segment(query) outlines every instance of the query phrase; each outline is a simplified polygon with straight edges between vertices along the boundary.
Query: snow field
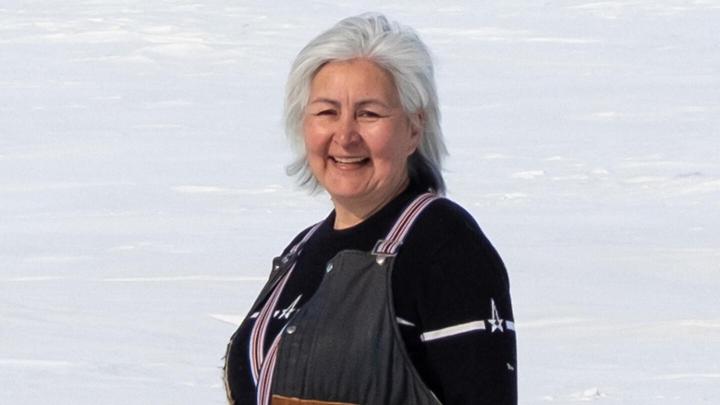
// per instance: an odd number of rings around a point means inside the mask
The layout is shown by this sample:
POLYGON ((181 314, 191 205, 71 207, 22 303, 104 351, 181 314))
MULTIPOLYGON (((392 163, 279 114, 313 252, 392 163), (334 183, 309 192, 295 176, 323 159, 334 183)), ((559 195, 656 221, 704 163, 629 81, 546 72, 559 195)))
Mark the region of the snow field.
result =
POLYGON ((566 404, 589 401, 629 404, 720 404, 720 214, 720 54, 718 50, 720 1, 578 1, 474 3, 468 1, 367 3, 313 1, 270 5, 265 2, 180 1, 5 1, 0 4, 0 383, 0 404, 224 403, 220 368, 226 342, 262 284, 271 260, 299 230, 327 214, 330 206, 325 196, 311 197, 295 189, 282 170, 291 157, 282 135, 281 110, 284 78, 294 55, 312 36, 344 16, 376 9, 416 28, 435 53, 445 133, 450 153, 446 174, 451 197, 471 211, 502 255, 510 272, 518 336, 521 404, 566 404))

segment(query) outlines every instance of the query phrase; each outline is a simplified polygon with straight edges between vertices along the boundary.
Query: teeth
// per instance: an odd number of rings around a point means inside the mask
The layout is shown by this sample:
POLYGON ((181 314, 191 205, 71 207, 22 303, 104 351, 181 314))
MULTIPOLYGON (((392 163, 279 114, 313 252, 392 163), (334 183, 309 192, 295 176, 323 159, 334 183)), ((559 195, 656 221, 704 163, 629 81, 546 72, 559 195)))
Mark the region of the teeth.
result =
POLYGON ((357 163, 361 162, 365 160, 365 158, 361 157, 354 157, 348 158, 334 157, 334 160, 339 163, 347 163, 345 164, 357 163))

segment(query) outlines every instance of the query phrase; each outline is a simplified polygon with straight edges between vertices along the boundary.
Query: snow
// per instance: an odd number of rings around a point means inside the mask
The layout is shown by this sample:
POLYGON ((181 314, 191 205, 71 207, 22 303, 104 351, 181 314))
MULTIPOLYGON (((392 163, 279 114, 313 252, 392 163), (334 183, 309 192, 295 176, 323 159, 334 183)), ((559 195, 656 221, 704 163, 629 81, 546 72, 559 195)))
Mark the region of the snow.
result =
POLYGON ((714 0, 614 1, 416 2, 308 2, 271 5, 267 2, 74 0, 68 2, 3 0, 0 9, 0 404, 117 404, 221 404, 225 400, 220 372, 226 342, 261 286, 272 259, 300 229, 325 216, 330 206, 326 196, 308 196, 283 175, 291 154, 282 133, 281 110, 284 81, 293 56, 310 38, 342 17, 376 9, 416 28, 435 53, 445 132, 450 153, 446 174, 451 197, 471 211, 502 255, 510 272, 518 338, 521 404, 566 404, 589 401, 630 404, 720 404, 720 125, 720 2, 714 0))

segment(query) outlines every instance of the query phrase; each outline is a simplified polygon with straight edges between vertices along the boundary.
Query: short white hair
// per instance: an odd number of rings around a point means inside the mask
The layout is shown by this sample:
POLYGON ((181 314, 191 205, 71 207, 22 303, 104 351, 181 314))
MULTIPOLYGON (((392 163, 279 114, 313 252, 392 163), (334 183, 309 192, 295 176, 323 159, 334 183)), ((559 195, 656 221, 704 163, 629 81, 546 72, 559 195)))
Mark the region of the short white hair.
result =
POLYGON ((302 126, 305 109, 309 100, 311 82, 315 75, 326 63, 361 58, 369 59, 392 75, 403 108, 414 124, 422 127, 423 131, 418 149, 408 159, 408 174, 410 179, 424 188, 444 193, 445 185, 442 175, 442 159, 447 153, 440 125, 440 114, 432 60, 429 50, 412 28, 388 20, 383 14, 368 13, 344 19, 309 42, 298 54, 292 66, 286 86, 285 109, 285 131, 298 158, 286 168, 288 175, 295 176, 300 185, 314 191, 320 186, 309 167, 306 154, 302 126))

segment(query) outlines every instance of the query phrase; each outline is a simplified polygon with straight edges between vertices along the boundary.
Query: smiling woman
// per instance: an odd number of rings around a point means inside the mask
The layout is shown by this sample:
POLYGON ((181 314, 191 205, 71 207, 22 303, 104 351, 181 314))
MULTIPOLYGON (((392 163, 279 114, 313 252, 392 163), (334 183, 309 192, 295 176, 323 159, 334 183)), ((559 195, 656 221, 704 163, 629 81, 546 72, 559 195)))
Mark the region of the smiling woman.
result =
POLYGON ((286 101, 286 128, 299 157, 287 170, 311 190, 323 189, 330 195, 335 209, 323 220, 301 232, 274 261, 271 277, 227 347, 225 381, 230 404, 367 404, 372 405, 517 404, 515 333, 507 275, 501 259, 468 212, 440 195, 444 190, 440 161, 445 150, 441 134, 432 62, 425 46, 410 28, 391 23, 382 15, 369 14, 345 19, 309 43, 299 54, 289 76, 286 101))
POLYGON ((308 163, 315 178, 331 196, 335 207, 335 229, 343 229, 358 224, 404 190, 409 182, 407 159, 416 150, 422 129, 413 124, 401 107, 392 76, 369 59, 355 59, 348 61, 330 62, 318 71, 311 83, 310 101, 303 122, 303 129, 308 163))

